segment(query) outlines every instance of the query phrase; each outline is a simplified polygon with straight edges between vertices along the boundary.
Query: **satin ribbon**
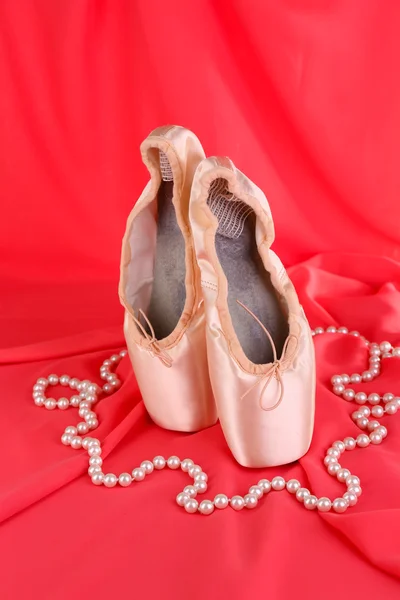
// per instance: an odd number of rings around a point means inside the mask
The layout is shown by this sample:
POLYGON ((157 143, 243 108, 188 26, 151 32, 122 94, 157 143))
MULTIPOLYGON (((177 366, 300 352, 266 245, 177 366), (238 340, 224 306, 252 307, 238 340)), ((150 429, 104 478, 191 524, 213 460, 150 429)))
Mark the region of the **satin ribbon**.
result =
POLYGON ((150 331, 151 336, 137 318, 133 314, 132 317, 134 321, 146 340, 146 344, 138 344, 138 346, 143 347, 149 352, 150 356, 158 358, 167 368, 171 367, 173 363, 173 359, 165 349, 161 348, 157 339, 156 338, 154 330, 149 320, 143 311, 139 308, 138 315, 143 317, 146 322, 150 331))
POLYGON ((265 411, 271 411, 277 408, 282 401, 284 394, 284 384, 282 376, 282 372, 288 365, 291 361, 296 351, 298 343, 298 337, 293 334, 289 334, 282 349, 282 358, 278 359, 275 345, 271 335, 263 324, 251 310, 238 300, 237 302, 246 312, 252 316, 261 327, 266 334, 271 344, 273 352, 274 360, 267 372, 258 379, 240 398, 243 399, 265 379, 265 382, 260 393, 259 402, 260 407, 265 411), (271 381, 275 377, 278 383, 280 392, 278 400, 272 407, 264 407, 262 403, 263 396, 271 381), (293 352, 288 358, 285 354, 291 338, 296 339, 296 344, 293 352))

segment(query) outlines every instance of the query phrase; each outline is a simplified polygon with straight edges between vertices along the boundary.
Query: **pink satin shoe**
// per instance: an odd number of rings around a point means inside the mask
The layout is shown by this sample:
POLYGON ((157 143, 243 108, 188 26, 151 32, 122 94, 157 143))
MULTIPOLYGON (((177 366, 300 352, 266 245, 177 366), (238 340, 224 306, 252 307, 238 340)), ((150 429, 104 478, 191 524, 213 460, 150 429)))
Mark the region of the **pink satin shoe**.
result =
POLYGON ((274 240, 274 227, 269 205, 262 191, 236 168, 229 158, 213 158, 203 160, 197 170, 193 181, 189 212, 197 258, 200 269, 207 324, 206 330, 209 371, 219 417, 227 443, 237 461, 245 467, 263 467, 280 465, 297 460, 306 453, 310 445, 313 431, 315 394, 315 358, 311 331, 293 285, 280 260, 270 248, 274 240))
POLYGON ((141 145, 142 159, 150 173, 151 178, 129 216, 122 249, 119 295, 125 310, 124 331, 130 358, 145 405, 152 419, 163 428, 189 432, 199 430, 216 423, 217 415, 208 374, 205 335, 205 320, 199 272, 195 257, 192 236, 188 219, 188 207, 193 175, 204 154, 201 144, 195 135, 182 127, 168 126, 155 129, 141 145))

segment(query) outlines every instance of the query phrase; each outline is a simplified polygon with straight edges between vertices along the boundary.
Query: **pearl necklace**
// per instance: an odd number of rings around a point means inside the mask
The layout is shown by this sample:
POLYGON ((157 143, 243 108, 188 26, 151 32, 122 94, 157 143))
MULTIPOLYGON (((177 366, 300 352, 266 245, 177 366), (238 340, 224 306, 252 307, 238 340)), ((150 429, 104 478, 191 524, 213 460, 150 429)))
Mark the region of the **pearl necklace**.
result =
POLYGON ((166 467, 173 470, 180 469, 194 481, 176 496, 176 503, 190 513, 212 514, 215 509, 224 509, 229 506, 236 511, 255 508, 260 499, 272 491, 288 491, 308 510, 344 512, 356 504, 362 492, 359 478, 338 463, 341 455, 358 447, 365 448, 371 444, 380 444, 387 435, 387 429, 376 419, 386 415, 394 415, 400 407, 400 398, 391 393, 386 393, 382 396, 376 393, 357 392, 346 386, 351 383, 357 384, 371 381, 380 374, 382 358, 400 357, 400 347, 393 348, 390 342, 370 343, 356 331, 349 332, 347 328, 330 326, 325 330, 320 326, 311 332, 314 337, 325 333, 356 336, 366 345, 369 352, 369 369, 362 373, 334 375, 331 380, 334 393, 347 401, 353 401, 360 406, 352 415, 353 420, 361 430, 368 432, 359 434, 357 438, 349 437, 333 442, 327 451, 324 461, 328 474, 337 478, 347 489, 343 496, 332 501, 326 497, 317 498, 296 479, 286 480, 279 475, 270 480, 262 479, 250 487, 246 496, 236 495, 230 498, 224 494, 217 494, 213 500, 196 501, 196 496, 207 491, 208 475, 190 459, 181 460, 175 455, 167 459, 158 455, 152 460, 145 460, 130 473, 124 472, 119 475, 103 472, 102 448, 100 440, 86 435, 97 428, 99 423, 94 408, 100 394, 110 394, 120 386, 120 380, 110 369, 117 366, 121 359, 127 355, 126 349, 104 361, 100 369, 100 377, 107 382, 101 388, 88 380, 81 381, 68 375, 50 375, 46 378, 39 378, 33 388, 33 397, 35 405, 51 410, 56 409, 65 410, 71 406, 79 409, 79 416, 83 419, 75 426, 67 426, 61 438, 63 444, 77 450, 84 448, 89 456, 88 473, 93 484, 111 488, 118 484, 123 487, 142 481, 155 470, 161 470, 166 467), (75 393, 70 399, 63 397, 57 400, 45 396, 46 388, 58 385, 70 387, 75 393))

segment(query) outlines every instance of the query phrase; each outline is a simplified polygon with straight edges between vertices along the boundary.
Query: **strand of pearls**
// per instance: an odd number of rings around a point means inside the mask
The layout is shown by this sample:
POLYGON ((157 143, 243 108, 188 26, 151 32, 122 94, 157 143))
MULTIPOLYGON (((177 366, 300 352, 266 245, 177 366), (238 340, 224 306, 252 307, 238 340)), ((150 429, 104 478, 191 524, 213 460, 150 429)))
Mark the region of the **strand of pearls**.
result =
POLYGON ((255 508, 262 497, 273 491, 286 491, 291 494, 308 510, 342 513, 356 504, 362 492, 359 478, 338 463, 341 455, 356 448, 367 448, 370 444, 378 445, 387 437, 387 429, 377 419, 387 415, 394 415, 400 408, 400 398, 391 393, 382 394, 357 392, 347 385, 371 381, 380 375, 382 358, 400 357, 400 347, 393 348, 390 342, 370 343, 356 331, 349 332, 347 328, 331 326, 325 329, 318 327, 311 332, 314 337, 325 333, 356 336, 365 344, 369 353, 369 369, 361 373, 334 375, 331 380, 334 393, 347 401, 353 401, 360 406, 352 415, 352 419, 363 432, 356 437, 348 437, 333 442, 326 452, 324 463, 328 473, 346 486, 346 490, 342 496, 332 500, 326 497, 317 498, 296 479, 286 480, 279 475, 270 480, 262 479, 250 487, 247 494, 230 497, 220 493, 211 500, 206 499, 199 502, 196 498, 207 490, 208 475, 190 459, 181 460, 175 455, 167 459, 158 455, 152 460, 146 460, 129 472, 124 472, 119 475, 103 472, 101 440, 85 435, 97 428, 99 423, 94 407, 100 394, 110 394, 120 386, 121 382, 110 367, 116 367, 122 358, 127 355, 126 349, 104 361, 100 369, 100 377, 107 382, 101 387, 87 380, 81 381, 68 375, 50 375, 46 378, 39 378, 33 388, 33 397, 35 405, 51 410, 56 409, 65 410, 71 406, 78 408, 82 421, 67 427, 61 437, 62 444, 77 450, 85 449, 89 458, 88 473, 93 484, 110 488, 118 485, 126 488, 134 482, 141 482, 155 470, 167 468, 174 470, 179 469, 188 474, 192 481, 176 498, 176 503, 190 513, 200 513, 204 515, 229 507, 236 511, 255 508), (58 400, 45 396, 46 389, 59 384, 70 387, 75 394, 69 399, 63 397, 58 400))

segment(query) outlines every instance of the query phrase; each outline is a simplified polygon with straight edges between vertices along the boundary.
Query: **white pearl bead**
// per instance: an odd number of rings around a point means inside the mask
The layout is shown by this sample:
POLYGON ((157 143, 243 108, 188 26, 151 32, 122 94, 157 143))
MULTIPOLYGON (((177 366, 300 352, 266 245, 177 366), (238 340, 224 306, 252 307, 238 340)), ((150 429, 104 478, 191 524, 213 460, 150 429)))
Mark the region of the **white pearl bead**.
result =
POLYGON ((74 407, 78 407, 80 404, 81 400, 79 396, 75 395, 72 395, 70 399, 70 405, 74 407))
POLYGON ((355 393, 353 389, 346 389, 343 393, 343 398, 348 401, 353 401, 355 397, 355 393))
POLYGON ((334 326, 329 326, 326 328, 326 332, 329 333, 335 333, 337 332, 337 328, 334 326))
POLYGON ((72 449, 80 449, 82 446, 82 440, 80 436, 77 436, 73 437, 70 444, 72 449))
POLYGON ((356 337, 360 337, 360 333, 357 331, 352 331, 351 330, 350 335, 356 337))
POLYGON ((170 469, 174 470, 179 468, 180 466, 180 461, 179 457, 175 456, 170 456, 167 461, 167 465, 170 469))
POLYGON ((229 502, 228 499, 228 497, 224 494, 217 494, 214 499, 214 504, 217 509, 223 509, 227 507, 229 502))
POLYGON ((360 480, 357 476, 351 475, 346 479, 346 481, 345 482, 348 487, 360 485, 360 480))
POLYGON ((204 500, 200 503, 199 507, 199 511, 201 514, 208 515, 214 512, 214 503, 209 500, 204 500))
POLYGON ((336 448, 330 447, 327 451, 327 456, 332 456, 336 458, 339 458, 341 454, 341 452, 340 450, 336 448))
POLYGON ((332 464, 328 465, 327 470, 330 475, 335 476, 336 476, 340 469, 341 469, 341 465, 338 464, 340 463, 335 463, 337 464, 332 464))
POLYGON ((99 472, 92 475, 91 480, 94 485, 102 485, 104 482, 104 474, 101 472, 99 472))
POLYGON ((370 441, 369 437, 365 434, 360 434, 357 438, 357 445, 362 448, 363 448, 367 447, 370 443, 370 441))
POLYGON ((364 429, 367 427, 368 423, 368 419, 366 417, 362 417, 358 419, 356 423, 357 425, 360 429, 364 429))
POLYGON ((95 396, 98 392, 98 386, 95 384, 90 384, 87 388, 87 389, 88 394, 95 396))
POLYGON ((57 375, 53 374, 52 374, 48 376, 48 380, 49 384, 53 386, 58 384, 59 379, 57 375))
POLYGON ((395 397, 393 393, 385 393, 382 397, 383 402, 386 404, 393 401, 395 397))
POLYGON ((103 461, 101 457, 99 456, 93 456, 89 458, 89 464, 92 466, 101 466, 103 463, 103 461))
POLYGON ((243 509, 245 505, 244 499, 242 496, 236 495, 232 497, 230 501, 230 505, 233 510, 239 511, 243 509))
POLYGON ((79 434, 84 435, 89 432, 89 425, 85 422, 82 421, 77 424, 77 430, 79 434))
POLYGON ((380 426, 379 422, 376 420, 372 420, 368 422, 367 430, 370 432, 372 432, 380 426))
POLYGON ((341 385, 343 383, 342 378, 340 375, 335 375, 331 378, 331 382, 333 386, 337 385, 341 385))
POLYGON ((197 512, 198 507, 198 503, 195 499, 191 498, 185 503, 184 507, 187 513, 193 513, 197 512))
POLYGON ((396 413, 398 409, 397 404, 398 403, 393 402, 390 402, 386 404, 385 409, 386 414, 391 415, 397 414, 396 413))
POLYGON ((146 474, 150 474, 153 472, 154 468, 154 467, 153 463, 150 460, 146 460, 141 463, 140 467, 144 470, 146 474))
POLYGON ((327 466, 331 464, 334 464, 338 462, 336 457, 327 455, 329 456, 325 456, 324 461, 324 465, 327 466))
POLYGON ((113 386, 112 388, 111 384, 108 383, 104 385, 102 389, 103 389, 104 393, 109 394, 111 394, 113 390, 113 386))
POLYGON ((374 431, 375 432, 370 433, 369 437, 372 444, 377 445, 381 443, 382 441, 382 436, 378 433, 374 431))
POLYGON ((351 474, 349 470, 345 468, 341 468, 336 474, 338 481, 344 483, 351 474))
MULTIPOLYGON (((301 486, 300 482, 296 479, 290 479, 286 484, 286 488, 289 493, 294 494, 299 490, 301 486)), ((332 457, 331 456, 332 460, 336 460, 332 457)))
POLYGON ((188 485, 184 488, 183 492, 193 498, 197 496, 197 489, 192 485, 188 485))
POLYGON ((184 459, 181 463, 181 470, 184 472, 188 472, 190 467, 191 468, 194 465, 193 461, 190 459, 184 459))
POLYGON ((333 391, 336 395, 342 395, 345 390, 345 386, 343 384, 339 384, 334 386, 333 391))
POLYGON ((48 410, 53 410, 56 408, 57 404, 56 400, 53 398, 47 398, 44 403, 45 408, 48 410))
POLYGON ((317 498, 315 495, 310 495, 304 498, 304 505, 307 510, 312 510, 316 508, 317 508, 318 499, 317 498))
POLYGON ((344 441, 337 440, 339 441, 335 441, 332 445, 333 448, 337 448, 342 454, 345 450, 345 446, 343 442, 344 441))
POLYGON ((34 400, 34 404, 39 407, 44 406, 46 399, 44 396, 39 395, 37 396, 36 396, 34 400))
POLYGON ((358 419, 363 417, 363 413, 361 411, 357 410, 358 411, 353 412, 351 416, 352 420, 356 422, 357 422, 358 419))
POLYGON ((95 412, 91 410, 89 410, 84 417, 86 422, 90 421, 90 420, 98 418, 95 412))
POLYGON ((362 378, 360 374, 355 374, 357 373, 353 374, 352 374, 350 378, 351 383, 353 383, 358 384, 362 382, 362 378))
POLYGON ((392 354, 392 355, 396 357, 400 357, 400 347, 397 347, 393 349, 392 354))
POLYGON ((57 402, 57 406, 60 410, 64 410, 68 409, 69 405, 69 400, 66 398, 60 398, 57 402))
POLYGON ((132 478, 130 474, 125 472, 126 473, 121 473, 118 478, 118 482, 121 487, 128 487, 132 482, 132 478))
POLYGON ((82 446, 85 450, 88 449, 91 444, 91 442, 93 438, 89 437, 85 437, 82 442, 82 446))
POLYGON ((373 378, 373 376, 371 372, 369 371, 364 371, 362 375, 362 378, 364 382, 368 382, 372 380, 373 378))
POLYGON ((190 477, 194 478, 194 477, 202 472, 202 470, 200 466, 198 465, 194 465, 190 467, 188 472, 190 477))
POLYGON ((252 494, 246 494, 244 497, 244 501, 246 508, 251 509, 255 508, 256 507, 258 503, 258 499, 256 495, 252 494))
POLYGON ((347 501, 343 498, 337 498, 333 501, 332 506, 333 510, 338 513, 342 513, 346 511, 348 506, 347 501))
POLYGON ((65 433, 70 435, 72 436, 76 436, 77 434, 77 428, 73 426, 67 426, 65 430, 65 433))
POLYGON ((306 497, 310 496, 310 491, 306 488, 299 488, 296 492, 296 499, 300 502, 304 502, 304 501, 306 497))
POLYGON ((63 445, 70 445, 72 438, 72 437, 70 434, 64 433, 61 438, 61 441, 63 445))
POLYGON ((160 470, 163 469, 166 465, 166 461, 164 457, 160 456, 156 456, 153 460, 153 463, 156 470, 160 470))
POLYGON ((208 481, 208 477, 206 473, 202 472, 200 473, 194 477, 194 481, 197 482, 202 481, 206 482, 208 481))
POLYGON ((249 494, 255 494, 259 500, 263 495, 263 491, 261 487, 257 485, 254 485, 249 488, 249 494))
POLYGON ((371 413, 370 407, 364 406, 360 408, 359 411, 364 417, 369 417, 371 413))
POLYGON ((90 430, 96 429, 98 427, 99 423, 97 418, 91 418, 86 420, 87 424, 90 430))
POLYGON ((86 401, 89 405, 90 406, 95 403, 96 403, 97 399, 97 396, 93 394, 88 394, 90 393, 86 394, 86 401))
POLYGON ((71 378, 69 381, 69 387, 72 389, 77 389, 77 388, 79 384, 79 380, 76 378, 71 378))
POLYGON ((328 498, 324 497, 322 497, 318 500, 317 505, 317 507, 320 512, 328 512, 331 508, 331 502, 328 498))
POLYGON ((109 488, 114 487, 117 483, 117 478, 115 474, 109 473, 104 476, 104 485, 109 488))
POLYGON ((97 465, 92 465, 88 468, 88 472, 89 476, 93 476, 96 472, 102 472, 101 466, 97 465))
POLYGON ((384 410, 382 406, 373 406, 371 413, 374 417, 378 417, 379 418, 383 416, 384 414, 384 410))
POLYGON ((343 374, 341 375, 343 384, 347 385, 348 384, 350 383, 350 376, 347 374, 343 374))
POLYGON ((392 348, 391 342, 385 341, 381 343, 380 346, 379 346, 382 353, 390 352, 392 348))
POLYGON ((120 356, 116 354, 115 354, 110 357, 110 361, 113 363, 118 363, 120 360, 120 356))
POLYGON ((39 385, 43 386, 45 388, 47 387, 49 382, 48 381, 46 378, 42 377, 38 379, 36 383, 39 385))
POLYGON ((324 333, 324 329, 321 327, 316 327, 314 331, 316 335, 319 335, 324 333))
POLYGON ((96 456, 101 455, 102 451, 100 447, 96 445, 92 445, 87 449, 89 456, 96 456))
POLYGON ((346 437, 344 440, 346 451, 354 450, 356 446, 356 440, 352 437, 346 437))
POLYGON ((387 435, 387 428, 381 425, 377 428, 376 428, 375 432, 380 434, 382 438, 385 438, 387 435))
POLYGON ((33 392, 36 392, 43 393, 45 389, 45 387, 44 385, 36 384, 33 387, 33 392))
POLYGON ((355 395, 355 401, 356 403, 361 405, 366 403, 368 398, 366 393, 362 392, 357 392, 355 395))
POLYGON ((344 334, 348 334, 348 328, 344 327, 339 327, 337 331, 338 331, 338 333, 344 334))
POLYGON ((356 495, 350 492, 347 492, 343 494, 344 501, 345 500, 349 506, 353 506, 357 503, 358 499, 356 495))
POLYGON ((69 375, 68 375, 65 374, 60 377, 59 382, 62 386, 68 386, 69 384, 70 379, 69 375))
POLYGON ((124 350, 120 351, 120 353, 119 353, 121 358, 125 357, 126 355, 127 357, 128 352, 125 348, 124 350))
POLYGON ((352 486, 348 488, 348 492, 355 494, 358 498, 362 493, 362 489, 360 486, 356 485, 357 486, 352 486))
POLYGON ((85 421, 87 417, 91 412, 89 408, 83 407, 80 406, 79 411, 78 413, 81 418, 85 418, 85 421))
POLYGON ((132 473, 132 477, 134 481, 141 481, 145 479, 146 474, 146 470, 142 467, 138 467, 138 468, 133 469, 132 473))
POLYGON ((193 485, 193 486, 197 491, 200 494, 204 493, 207 489, 207 483, 204 481, 195 481, 193 485))
POLYGON ((280 491, 284 489, 286 485, 285 479, 283 477, 277 476, 278 477, 274 477, 271 482, 272 489, 276 491, 280 491))
POLYGON ((368 397, 368 402, 372 405, 376 405, 380 403, 380 398, 379 394, 375 393, 371 393, 368 397))
POLYGON ((182 492, 178 494, 176 498, 176 501, 179 506, 184 506, 190 499, 189 495, 186 494, 182 492))
POLYGON ((269 493, 272 488, 271 482, 269 480, 265 479, 262 479, 256 484, 262 489, 263 493, 269 493))
POLYGON ((112 361, 110 359, 106 359, 103 363, 103 365, 101 365, 105 368, 108 368, 112 366, 112 361))

